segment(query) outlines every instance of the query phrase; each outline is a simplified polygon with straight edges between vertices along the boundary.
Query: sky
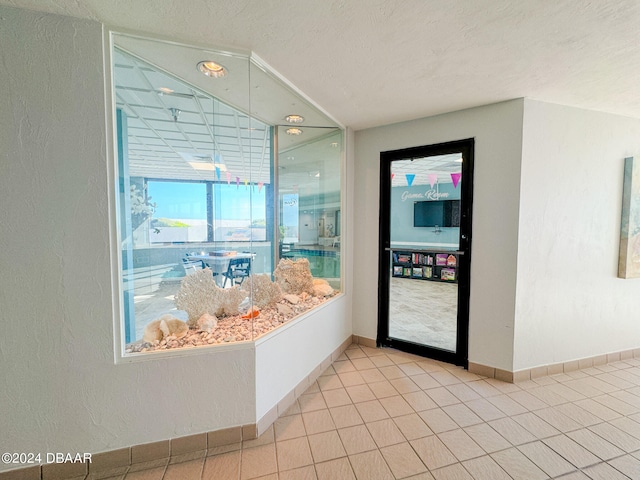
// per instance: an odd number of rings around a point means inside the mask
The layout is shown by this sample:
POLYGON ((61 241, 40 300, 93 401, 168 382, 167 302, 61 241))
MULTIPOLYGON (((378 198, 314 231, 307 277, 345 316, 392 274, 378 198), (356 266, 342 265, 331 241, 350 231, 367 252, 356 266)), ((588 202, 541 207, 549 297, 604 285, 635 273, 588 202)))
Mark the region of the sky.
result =
MULTIPOLYGON (((155 181, 148 181, 148 194, 151 198, 151 202, 157 204, 153 218, 183 219, 207 219, 206 198, 206 187, 205 183, 187 182, 155 181)), ((248 185, 231 183, 230 185, 224 184, 214 184, 214 217, 223 220, 265 220, 265 186, 259 191, 258 185, 248 185)))

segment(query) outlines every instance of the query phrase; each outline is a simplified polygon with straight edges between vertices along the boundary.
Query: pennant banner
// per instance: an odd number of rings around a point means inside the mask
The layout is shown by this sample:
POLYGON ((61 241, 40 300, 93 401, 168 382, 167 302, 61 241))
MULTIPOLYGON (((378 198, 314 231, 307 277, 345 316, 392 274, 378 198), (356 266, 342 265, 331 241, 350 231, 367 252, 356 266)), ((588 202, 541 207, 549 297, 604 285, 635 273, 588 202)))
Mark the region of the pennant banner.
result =
POLYGON ((452 183, 453 181, 454 188, 457 188, 457 186, 459 182, 461 177, 461 173, 451 173, 452 183))
POLYGON ((215 168, 216 174, 216 176, 219 181, 220 179, 220 174, 221 172, 219 167, 217 167, 215 168))
POLYGON ((239 188, 240 178, 241 177, 236 177, 236 184, 237 188, 239 188))
POLYGON ((395 175, 394 173, 391 173, 391 177, 392 181, 395 175))
POLYGON ((411 186, 415 178, 415 174, 405 174, 406 179, 409 187, 410 186, 411 186))
POLYGON ((437 183, 438 175, 436 174, 428 174, 428 180, 431 188, 433 188, 436 183, 437 183))
POLYGON ((258 192, 261 192, 261 188, 262 189, 264 184, 263 182, 259 182, 258 185, 258 192))
POLYGON ((227 181, 228 185, 230 185, 231 175, 231 173, 227 171, 226 173, 227 181))
POLYGON ((246 189, 248 185, 248 181, 246 178, 244 181, 245 190, 246 189))

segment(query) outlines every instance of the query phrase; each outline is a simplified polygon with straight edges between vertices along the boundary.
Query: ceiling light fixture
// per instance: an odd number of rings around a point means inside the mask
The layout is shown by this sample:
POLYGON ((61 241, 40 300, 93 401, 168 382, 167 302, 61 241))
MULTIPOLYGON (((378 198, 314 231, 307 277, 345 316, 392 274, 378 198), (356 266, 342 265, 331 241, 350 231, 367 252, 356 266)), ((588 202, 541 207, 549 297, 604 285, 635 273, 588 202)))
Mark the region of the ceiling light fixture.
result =
POLYGON ((285 117, 285 119, 288 123, 295 124, 299 124, 304 122, 304 117, 300 115, 294 114, 285 117))
POLYGON ((196 170, 211 171, 215 170, 216 167, 213 164, 204 162, 188 162, 190 166, 196 170))
POLYGON ((172 107, 168 109, 169 110, 174 121, 175 122, 179 121, 178 120, 179 115, 182 113, 180 109, 172 107))
POLYGON ((293 135, 298 136, 296 135, 300 135, 304 132, 299 128, 295 128, 288 128, 285 132, 289 135, 293 135))
POLYGON ((205 75, 210 77, 217 78, 221 78, 227 75, 228 71, 225 67, 213 61, 202 61, 197 64, 198 70, 205 75))
POLYGON ((155 92, 160 96, 171 96, 176 97, 187 98, 191 99, 195 98, 195 95, 176 92, 170 89, 160 88, 155 92))

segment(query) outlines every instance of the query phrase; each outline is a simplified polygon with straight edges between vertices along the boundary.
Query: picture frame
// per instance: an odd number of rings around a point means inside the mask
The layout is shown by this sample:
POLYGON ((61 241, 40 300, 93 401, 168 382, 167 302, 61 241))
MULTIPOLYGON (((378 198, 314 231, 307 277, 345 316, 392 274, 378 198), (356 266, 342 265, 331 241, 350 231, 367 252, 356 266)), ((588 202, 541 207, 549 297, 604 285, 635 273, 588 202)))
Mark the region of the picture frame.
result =
POLYGON ((623 279, 640 278, 640 161, 634 159, 634 157, 627 157, 624 162, 623 193, 618 270, 618 277, 623 279))

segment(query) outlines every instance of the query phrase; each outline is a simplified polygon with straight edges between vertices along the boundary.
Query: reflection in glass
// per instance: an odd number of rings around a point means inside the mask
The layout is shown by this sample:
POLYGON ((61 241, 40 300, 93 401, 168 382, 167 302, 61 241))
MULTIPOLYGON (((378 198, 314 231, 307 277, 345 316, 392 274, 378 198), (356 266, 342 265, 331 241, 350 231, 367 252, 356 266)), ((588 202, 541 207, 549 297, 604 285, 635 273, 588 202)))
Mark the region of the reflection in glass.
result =
POLYGON ((340 176, 342 133, 339 129, 315 128, 306 127, 302 130, 306 140, 302 145, 291 146, 287 144, 286 127, 280 127, 278 140, 280 148, 278 153, 279 195, 280 209, 279 230, 280 258, 295 259, 306 258, 309 262, 312 275, 316 278, 326 279, 333 288, 340 289, 340 176))
MULTIPOLYGON (((150 243, 195 242, 202 242, 207 241, 207 202, 206 187, 205 183, 154 181, 149 180, 147 186, 148 200, 153 207, 153 213, 148 220, 148 234, 150 243)), ((138 239, 137 244, 143 243, 138 239)))

